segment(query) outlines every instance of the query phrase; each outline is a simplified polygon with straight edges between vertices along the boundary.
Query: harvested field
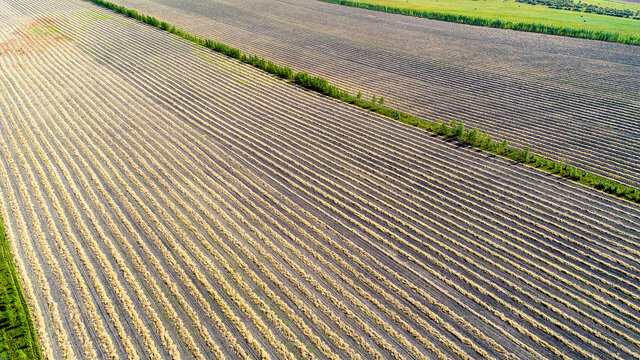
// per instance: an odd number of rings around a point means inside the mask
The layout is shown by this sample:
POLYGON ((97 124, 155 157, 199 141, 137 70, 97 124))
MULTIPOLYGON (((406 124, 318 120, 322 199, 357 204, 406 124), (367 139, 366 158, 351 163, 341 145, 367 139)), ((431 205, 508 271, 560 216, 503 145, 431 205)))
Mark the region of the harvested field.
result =
POLYGON ((633 204, 530 168, 428 136, 423 131, 303 90, 176 37, 82 1, 1 0, 0 9, 0 129, 0 211, 46 357, 51 358, 200 358, 311 358, 414 359, 640 358, 640 285, 640 209, 633 204))
POLYGON ((533 151, 552 159, 560 159, 584 169, 635 186, 640 186, 640 89, 640 49, 634 46, 448 23, 346 7, 311 0, 275 1, 264 0, 254 1, 219 0, 195 1, 157 0, 113 0, 118 4, 135 9, 203 37, 217 40, 291 68, 325 78, 353 94, 362 91, 365 98, 384 96, 388 106, 430 119, 439 118, 448 121, 453 118, 464 121, 468 128, 477 127, 493 136, 524 148, 528 144, 533 151))

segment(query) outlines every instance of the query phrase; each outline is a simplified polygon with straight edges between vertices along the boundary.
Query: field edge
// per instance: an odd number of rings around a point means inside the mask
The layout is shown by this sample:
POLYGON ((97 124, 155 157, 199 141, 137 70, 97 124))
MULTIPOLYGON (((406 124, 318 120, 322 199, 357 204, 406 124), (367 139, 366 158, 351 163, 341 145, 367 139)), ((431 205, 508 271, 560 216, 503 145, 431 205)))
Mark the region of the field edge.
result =
POLYGON ((2 217, 0 214, 0 273, 4 273, 8 272, 9 279, 3 279, 0 291, 0 318, 2 322, 0 326, 0 343, 7 352, 8 359, 43 359, 37 332, 35 328, 30 314, 29 307, 21 287, 19 276, 16 269, 11 250, 8 237, 5 231, 2 217), (14 332, 21 329, 24 331, 24 336, 29 342, 28 346, 30 353, 18 354, 22 347, 18 348, 9 343, 12 340, 7 338, 7 326, 14 332), (13 323, 9 321, 9 317, 14 317, 18 323, 13 323), (14 308, 18 314, 10 314, 14 308), (5 325, 8 320, 10 323, 5 325))

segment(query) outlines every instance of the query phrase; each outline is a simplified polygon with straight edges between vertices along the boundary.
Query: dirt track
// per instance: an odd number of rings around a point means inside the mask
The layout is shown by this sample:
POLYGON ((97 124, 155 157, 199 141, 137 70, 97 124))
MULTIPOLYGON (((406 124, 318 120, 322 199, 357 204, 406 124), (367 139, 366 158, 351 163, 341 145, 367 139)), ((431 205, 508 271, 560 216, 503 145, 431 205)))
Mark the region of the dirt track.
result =
POLYGON ((9 48, 0 55, 0 209, 45 351, 52 358, 232 358, 433 358, 556 358, 636 358, 640 352, 639 289, 639 207, 602 193, 429 136, 416 129, 304 91, 160 31, 80 1, 0 1, 0 42, 9 48))

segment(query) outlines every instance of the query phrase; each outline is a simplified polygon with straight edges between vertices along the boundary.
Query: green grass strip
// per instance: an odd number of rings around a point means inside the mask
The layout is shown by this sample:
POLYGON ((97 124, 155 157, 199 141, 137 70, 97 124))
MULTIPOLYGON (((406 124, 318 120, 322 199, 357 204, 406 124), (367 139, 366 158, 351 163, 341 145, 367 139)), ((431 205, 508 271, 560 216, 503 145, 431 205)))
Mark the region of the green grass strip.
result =
POLYGON ((640 45, 640 36, 632 35, 626 35, 616 32, 584 29, 535 23, 505 21, 498 19, 490 19, 486 18, 452 14, 443 12, 413 9, 366 3, 357 1, 345 0, 318 0, 324 2, 379 11, 437 20, 457 23, 481 26, 547 34, 613 42, 635 45, 640 45))
POLYGON ((326 79, 312 76, 305 72, 294 73, 290 68, 277 65, 272 62, 256 56, 247 55, 240 50, 208 39, 202 39, 167 23, 104 0, 85 0, 133 18, 171 33, 185 39, 236 59, 308 89, 376 113, 431 132, 456 141, 462 144, 484 150, 580 183, 594 188, 640 204, 640 190, 620 183, 579 169, 562 161, 554 161, 531 153, 528 147, 523 150, 510 146, 506 140, 501 142, 493 140, 486 132, 481 132, 476 128, 472 130, 465 128, 463 123, 453 120, 448 123, 440 121, 433 122, 384 106, 384 98, 377 99, 373 97, 371 101, 363 100, 361 94, 354 96, 329 83, 326 79))
POLYGON ((0 219, 0 359, 42 359, 37 333, 33 325, 28 306, 19 283, 19 279, 1 218, 0 219))

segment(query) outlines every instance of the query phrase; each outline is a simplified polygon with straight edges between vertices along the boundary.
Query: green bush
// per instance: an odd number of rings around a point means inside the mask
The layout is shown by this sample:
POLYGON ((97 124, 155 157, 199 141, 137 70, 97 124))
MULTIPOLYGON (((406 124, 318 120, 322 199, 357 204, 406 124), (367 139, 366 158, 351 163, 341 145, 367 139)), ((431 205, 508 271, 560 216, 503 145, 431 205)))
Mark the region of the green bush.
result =
POLYGON ((438 124, 436 132, 437 133, 444 136, 449 136, 449 128, 446 123, 440 120, 438 120, 438 124))
POLYGON ((462 139, 462 138, 465 133, 465 127, 463 123, 462 122, 458 123, 457 124, 455 118, 450 124, 452 129, 451 134, 452 137, 456 139, 462 139))
POLYGON ((471 145, 475 145, 477 141, 479 136, 479 132, 476 127, 471 131, 467 132, 466 138, 466 142, 471 145))

